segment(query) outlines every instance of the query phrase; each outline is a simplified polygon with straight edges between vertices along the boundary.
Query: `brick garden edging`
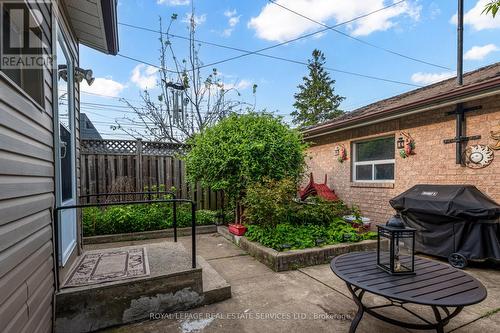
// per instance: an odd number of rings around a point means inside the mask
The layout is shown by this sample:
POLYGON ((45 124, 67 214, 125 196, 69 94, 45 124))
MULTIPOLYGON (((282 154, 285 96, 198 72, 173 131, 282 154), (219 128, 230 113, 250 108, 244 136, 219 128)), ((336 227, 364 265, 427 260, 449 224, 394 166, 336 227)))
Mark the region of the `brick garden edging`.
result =
POLYGON ((224 237, 233 242, 259 261, 277 272, 297 269, 303 267, 329 263, 334 257, 348 252, 365 251, 373 251, 377 249, 377 240, 366 240, 354 243, 344 243, 306 249, 292 250, 284 252, 279 252, 273 249, 264 246, 256 242, 249 241, 245 236, 236 236, 230 233, 225 226, 220 226, 217 231, 224 237))
MULTIPOLYGON (((83 245, 92 244, 97 244, 117 242, 130 241, 152 239, 162 238, 173 237, 173 228, 169 229, 130 233, 113 234, 109 235, 103 235, 87 237, 83 237, 83 245)), ((196 234, 217 233, 217 225, 196 225, 196 234)), ((185 228, 178 228, 177 231, 178 236, 187 236, 191 235, 191 227, 187 227, 185 228)))

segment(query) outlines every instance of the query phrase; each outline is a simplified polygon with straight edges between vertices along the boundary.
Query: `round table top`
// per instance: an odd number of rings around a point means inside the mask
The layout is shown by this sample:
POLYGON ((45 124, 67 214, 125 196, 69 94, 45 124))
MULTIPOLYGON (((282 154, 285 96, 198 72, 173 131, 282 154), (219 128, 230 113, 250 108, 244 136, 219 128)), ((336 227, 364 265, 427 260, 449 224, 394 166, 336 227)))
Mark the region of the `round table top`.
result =
POLYGON ((352 252, 335 257, 331 262, 331 269, 339 278, 352 285, 378 295, 394 299, 418 304, 455 307, 469 305, 478 303, 485 299, 487 295, 486 289, 481 282, 463 271, 437 261, 415 256, 415 275, 392 275, 376 266, 376 252, 352 252))

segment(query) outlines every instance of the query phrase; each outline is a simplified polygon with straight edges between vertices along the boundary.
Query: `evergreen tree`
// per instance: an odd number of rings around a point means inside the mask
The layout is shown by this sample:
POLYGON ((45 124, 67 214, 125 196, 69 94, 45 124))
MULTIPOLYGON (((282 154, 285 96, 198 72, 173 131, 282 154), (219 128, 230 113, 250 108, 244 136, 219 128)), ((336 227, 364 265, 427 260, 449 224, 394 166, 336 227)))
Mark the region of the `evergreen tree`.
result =
POLYGON ((299 92, 294 95, 295 101, 294 105, 295 110, 291 114, 294 118, 293 123, 302 127, 314 125, 339 116, 344 113, 339 108, 340 104, 345 98, 335 94, 334 89, 335 80, 331 79, 329 73, 325 71, 324 67, 325 61, 325 55, 319 50, 315 49, 312 53, 313 58, 308 61, 309 76, 303 76, 303 83, 298 86, 299 92))

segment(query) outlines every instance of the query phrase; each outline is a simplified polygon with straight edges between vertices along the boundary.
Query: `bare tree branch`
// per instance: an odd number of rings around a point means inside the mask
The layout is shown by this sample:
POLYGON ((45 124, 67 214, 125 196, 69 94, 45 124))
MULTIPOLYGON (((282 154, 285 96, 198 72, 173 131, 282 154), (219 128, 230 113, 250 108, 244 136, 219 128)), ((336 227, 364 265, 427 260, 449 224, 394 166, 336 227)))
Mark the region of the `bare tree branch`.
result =
MULTIPOLYGON (((120 130, 134 137, 149 136, 154 140, 181 143, 191 136, 207 127, 212 125, 233 112, 242 112, 255 109, 255 99, 253 105, 234 98, 241 96, 234 83, 228 88, 215 67, 210 74, 203 78, 200 68, 203 63, 199 57, 201 45, 197 45, 195 35, 197 29, 193 7, 188 24, 189 32, 189 50, 187 59, 179 60, 173 44, 169 37, 173 22, 177 20, 177 14, 172 14, 165 33, 163 29, 163 23, 161 17, 159 21, 160 29, 159 65, 157 85, 159 92, 158 96, 153 97, 154 90, 146 90, 141 93, 142 106, 135 106, 125 99, 121 100, 128 105, 134 112, 134 117, 126 116, 116 121, 116 125, 111 128, 115 130, 120 130), (138 128, 130 127, 124 127, 125 123, 130 126, 135 124, 138 128), (174 89, 179 86, 184 90, 179 91, 174 89)), ((253 86, 254 99, 256 85, 253 86)))

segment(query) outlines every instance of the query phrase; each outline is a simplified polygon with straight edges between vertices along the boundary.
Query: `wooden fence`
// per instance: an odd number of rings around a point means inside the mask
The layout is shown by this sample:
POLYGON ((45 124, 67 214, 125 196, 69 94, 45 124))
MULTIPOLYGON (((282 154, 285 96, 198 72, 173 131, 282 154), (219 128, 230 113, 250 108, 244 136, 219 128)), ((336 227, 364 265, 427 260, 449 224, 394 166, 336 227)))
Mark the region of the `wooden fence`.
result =
MULTIPOLYGON (((80 165, 81 178, 80 183, 82 196, 101 193, 132 192, 141 192, 146 188, 150 189, 154 187, 159 188, 162 184, 167 191, 175 187, 177 198, 188 198, 196 202, 198 209, 220 209, 224 204, 223 193, 210 190, 206 188, 202 188, 199 184, 193 185, 187 183, 186 179, 184 162, 177 157, 184 152, 185 146, 180 144, 153 142, 138 140, 81 140, 80 165)), ((89 197, 83 202, 95 202, 95 198, 89 197)))

